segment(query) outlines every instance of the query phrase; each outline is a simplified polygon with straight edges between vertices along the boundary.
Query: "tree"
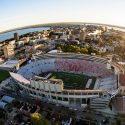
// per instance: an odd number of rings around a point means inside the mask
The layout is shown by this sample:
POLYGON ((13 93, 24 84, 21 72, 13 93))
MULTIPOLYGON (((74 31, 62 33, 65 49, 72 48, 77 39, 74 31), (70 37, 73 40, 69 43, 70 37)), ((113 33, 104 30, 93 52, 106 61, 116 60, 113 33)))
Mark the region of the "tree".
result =
POLYGON ((52 30, 49 34, 49 38, 51 38, 54 33, 52 30))
POLYGON ((61 47, 57 47, 57 50, 62 51, 61 47))
POLYGON ((4 125, 4 119, 0 119, 0 125, 4 125))
POLYGON ((90 46, 88 48, 88 54, 94 53, 93 52, 93 48, 94 47, 90 46))
POLYGON ((96 55, 101 55, 101 52, 97 51, 99 50, 93 49, 93 53, 96 53, 96 55))
POLYGON ((36 98, 35 103, 37 106, 41 106, 41 102, 42 104, 41 100, 37 99, 36 98))
POLYGON ((90 43, 92 41, 91 38, 87 38, 86 37, 85 42, 90 43))
POLYGON ((38 120, 32 121, 32 125, 48 125, 48 121, 44 119, 40 120, 38 120))
POLYGON ((75 50, 76 53, 80 52, 80 48, 78 47, 76 47, 75 50))
POLYGON ((16 107, 21 103, 19 101, 15 100, 13 102, 14 107, 16 107))
POLYGON ((100 51, 96 51, 97 56, 98 55, 101 55, 101 52, 100 51))
POLYGON ((42 119, 42 117, 40 113, 33 113, 32 115, 31 113, 31 118, 34 120, 38 120, 42 119))
POLYGON ((58 121, 54 124, 57 125, 61 125, 61 123, 62 122, 58 121))
POLYGON ((32 113, 34 114, 31 114, 32 121, 32 125, 48 125, 48 120, 47 120, 43 118, 42 118, 41 114, 37 113, 32 113))
POLYGON ((121 117, 119 117, 121 116, 117 117, 116 121, 117 125, 121 125, 121 117))
POLYGON ((86 48, 81 48, 80 52, 84 54, 87 54, 88 53, 88 49, 86 48))

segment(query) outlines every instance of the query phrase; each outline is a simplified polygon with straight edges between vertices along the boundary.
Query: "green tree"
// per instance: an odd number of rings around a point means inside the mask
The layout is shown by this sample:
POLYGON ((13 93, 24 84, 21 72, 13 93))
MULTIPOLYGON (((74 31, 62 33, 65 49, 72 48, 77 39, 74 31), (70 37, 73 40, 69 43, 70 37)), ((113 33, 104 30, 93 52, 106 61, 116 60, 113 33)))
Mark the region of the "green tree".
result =
POLYGON ((32 125, 48 125, 48 120, 44 119, 41 115, 40 113, 33 113, 32 115, 31 113, 32 125))
POLYGON ((34 120, 32 121, 32 125, 48 125, 48 120, 44 119, 40 119, 42 120, 34 120))
POLYGON ((76 53, 80 52, 80 48, 76 46, 75 49, 75 51, 76 53))
POLYGON ((61 123, 62 122, 58 121, 54 124, 57 125, 61 125, 61 123))
POLYGON ((80 52, 84 54, 87 54, 88 53, 88 49, 86 48, 81 48, 80 52))
POLYGON ((57 47, 57 50, 62 51, 61 47, 57 47))
POLYGON ((97 55, 101 55, 101 52, 99 51, 96 52, 97 55))
POLYGON ((119 117, 121 116, 117 117, 116 121, 117 125, 121 125, 121 117, 119 117))
POLYGON ((87 38, 86 37, 85 42, 90 43, 92 41, 91 38, 87 38))
POLYGON ((94 47, 90 46, 86 49, 88 49, 88 54, 94 53, 93 52, 93 48, 94 47))

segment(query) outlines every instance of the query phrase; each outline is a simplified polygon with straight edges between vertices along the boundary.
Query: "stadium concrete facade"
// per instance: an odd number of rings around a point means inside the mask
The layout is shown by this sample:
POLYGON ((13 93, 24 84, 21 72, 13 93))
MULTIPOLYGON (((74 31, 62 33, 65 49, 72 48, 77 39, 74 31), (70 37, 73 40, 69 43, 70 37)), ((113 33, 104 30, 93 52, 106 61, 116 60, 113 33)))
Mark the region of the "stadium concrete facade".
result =
POLYGON ((57 103, 61 105, 70 107, 81 108, 85 107, 89 104, 91 108, 96 109, 104 109, 108 108, 108 105, 112 97, 114 97, 118 92, 118 74, 121 69, 113 64, 112 62, 104 58, 103 58, 96 56, 85 55, 81 54, 65 53, 58 53, 56 54, 38 54, 34 55, 34 58, 32 62, 20 68, 20 70, 16 73, 14 73, 10 72, 10 73, 12 77, 20 87, 22 92, 26 93, 35 98, 48 101, 57 104, 57 103), (82 86, 72 87, 76 83, 71 83, 67 85, 62 79, 54 78, 50 77, 54 71, 59 73, 61 72, 65 73, 81 75, 81 74, 87 76, 87 80, 80 85, 82 86), (43 76, 40 76, 41 73, 47 73, 43 76), (94 81, 93 83, 93 79, 94 77, 94 81))

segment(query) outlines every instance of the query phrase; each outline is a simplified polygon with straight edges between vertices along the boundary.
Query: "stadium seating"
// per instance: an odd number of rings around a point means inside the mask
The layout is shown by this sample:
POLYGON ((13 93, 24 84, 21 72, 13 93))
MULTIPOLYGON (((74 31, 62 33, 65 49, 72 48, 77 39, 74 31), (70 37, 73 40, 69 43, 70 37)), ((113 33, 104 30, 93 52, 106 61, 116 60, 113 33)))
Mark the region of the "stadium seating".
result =
MULTIPOLYGON (((56 59, 48 59, 38 60, 22 67, 21 66, 20 70, 17 72, 22 75, 27 79, 31 80, 35 75, 38 75, 42 73, 43 72, 50 72, 54 71, 59 72, 69 72, 74 73, 87 75, 91 77, 92 76, 94 76, 98 78, 99 79, 98 84, 96 81, 89 84, 87 88, 90 89, 101 89, 111 91, 115 89, 116 88, 116 84, 113 83, 117 83, 117 79, 115 78, 114 80, 114 76, 113 74, 110 70, 106 69, 104 65, 102 63, 89 61, 85 60, 75 59, 62 59, 58 58, 56 59)), ((87 85, 87 80, 86 83, 87 85)))
MULTIPOLYGON (((24 66, 19 69, 18 73, 22 75, 28 80, 30 80, 31 85, 29 89, 30 89, 34 92, 40 92, 43 97, 43 91, 46 96, 51 91, 52 91, 51 96, 55 96, 53 92, 60 92, 56 95, 58 96, 62 96, 70 98, 81 98, 85 99, 90 98, 96 98, 106 92, 109 94, 109 91, 111 91, 115 90, 117 83, 117 79, 114 75, 114 74, 111 70, 106 68, 106 66, 107 60, 102 58, 93 56, 79 54, 75 54, 67 53, 68 54, 61 53, 63 54, 58 54, 54 55, 50 54, 37 55, 35 61, 31 62, 31 63, 24 66), (70 89, 72 86, 72 84, 66 88, 64 84, 62 82, 58 84, 54 82, 52 82, 51 78, 50 80, 46 79, 51 73, 52 72, 64 72, 78 74, 84 74, 81 76, 85 75, 84 84, 81 88, 81 86, 79 87, 78 85, 78 89, 70 89), (42 77, 41 78, 39 74, 40 74, 48 73, 42 77), (47 90, 45 91, 42 90, 47 90)), ((107 100, 102 99, 101 103, 95 104, 98 102, 98 98, 97 100, 92 100, 91 102, 91 106, 94 110, 97 106, 101 109, 106 108, 107 104, 107 100), (104 103, 104 105, 101 104, 104 103)), ((66 103, 69 100, 67 99, 66 103)))
POLYGON ((38 60, 34 62, 32 62, 29 64, 23 67, 21 67, 21 69, 17 72, 22 75, 26 78, 29 79, 34 75, 38 75, 42 72, 59 71, 63 71, 81 74, 85 74, 91 76, 101 77, 105 78, 110 76, 114 74, 113 73, 107 69, 105 67, 102 63, 89 61, 85 60, 73 59, 62 59, 58 58, 60 59, 52 59, 38 60))

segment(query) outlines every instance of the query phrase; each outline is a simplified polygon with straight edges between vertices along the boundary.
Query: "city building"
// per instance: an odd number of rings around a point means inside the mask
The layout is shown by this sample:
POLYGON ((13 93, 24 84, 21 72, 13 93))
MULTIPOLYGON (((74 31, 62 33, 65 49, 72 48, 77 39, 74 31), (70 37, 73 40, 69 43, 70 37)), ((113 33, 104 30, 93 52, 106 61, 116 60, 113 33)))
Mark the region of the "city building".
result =
POLYGON ((15 45, 15 41, 10 41, 12 42, 9 42, 9 44, 5 45, 3 48, 4 53, 4 57, 7 59, 13 57, 15 53, 14 51, 15 45))
POLYGON ((16 31, 16 33, 14 33, 14 38, 16 41, 19 40, 19 35, 16 31))
POLYGON ((79 40, 81 41, 85 41, 86 36, 86 32, 82 30, 81 29, 79 36, 79 40))
POLYGON ((24 40, 20 40, 16 42, 16 47, 19 48, 24 46, 24 40))
POLYGON ((16 60, 11 60, 13 59, 5 61, 4 63, 0 64, 0 69, 10 71, 15 71, 19 69, 22 64, 26 61, 25 57, 24 59, 16 60))

